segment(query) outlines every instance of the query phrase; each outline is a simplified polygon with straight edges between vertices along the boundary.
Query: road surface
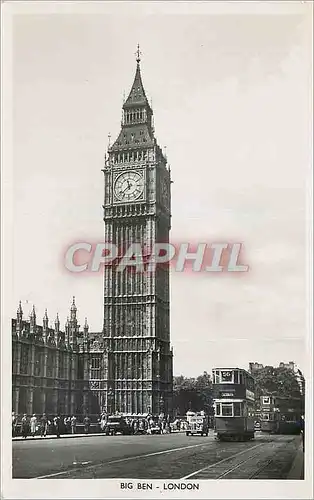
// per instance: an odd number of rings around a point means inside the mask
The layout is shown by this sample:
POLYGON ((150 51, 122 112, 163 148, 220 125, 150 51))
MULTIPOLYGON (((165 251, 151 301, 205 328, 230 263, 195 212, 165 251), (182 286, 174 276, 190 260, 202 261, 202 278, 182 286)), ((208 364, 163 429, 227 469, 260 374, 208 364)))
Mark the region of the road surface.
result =
POLYGON ((183 433, 147 436, 107 436, 101 435, 76 438, 45 439, 35 440, 13 441, 13 478, 19 478, 57 479, 110 478, 155 479, 231 479, 283 479, 287 477, 300 444, 300 436, 271 436, 256 433, 255 439, 248 442, 217 442, 212 431, 208 437, 194 436, 187 436, 183 433))

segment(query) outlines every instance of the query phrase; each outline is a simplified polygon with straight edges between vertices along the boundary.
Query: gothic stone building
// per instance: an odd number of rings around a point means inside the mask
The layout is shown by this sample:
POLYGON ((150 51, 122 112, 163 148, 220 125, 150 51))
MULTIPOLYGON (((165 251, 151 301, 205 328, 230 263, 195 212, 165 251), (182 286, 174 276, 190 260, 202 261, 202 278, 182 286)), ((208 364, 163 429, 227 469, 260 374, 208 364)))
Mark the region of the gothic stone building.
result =
POLYGON ((46 310, 42 326, 37 324, 34 306, 28 321, 23 320, 23 311, 20 303, 17 313, 17 318, 12 320, 12 410, 17 413, 38 414, 45 412, 49 414, 69 414, 98 413, 103 402, 98 392, 94 393, 93 388, 99 388, 91 379, 100 379, 100 369, 94 371, 95 360, 92 354, 94 347, 91 341, 86 320, 83 331, 80 331, 77 319, 77 309, 73 298, 70 314, 65 326, 65 331, 60 331, 60 322, 57 315, 54 328, 48 327, 48 316, 46 310))
MULTIPOLYGON (((109 414, 118 411, 125 413, 171 412, 172 404, 173 355, 170 345, 169 300, 169 266, 163 265, 151 273, 135 272, 130 267, 119 273, 116 266, 104 266, 104 315, 103 332, 93 334, 88 332, 87 323, 81 332, 77 323, 75 302, 71 308, 71 316, 66 325, 64 333, 60 331, 58 318, 54 330, 48 328, 47 313, 41 326, 37 326, 34 310, 28 322, 23 321, 21 306, 13 323, 13 411, 25 412, 97 413, 105 409, 109 414)), ((129 95, 123 105, 123 115, 120 132, 115 142, 109 147, 103 171, 105 180, 104 213, 105 241, 113 243, 120 249, 129 248, 131 244, 138 244, 149 253, 156 242, 169 243, 170 219, 170 170, 165 156, 156 141, 153 124, 153 112, 146 96, 141 77, 139 50, 135 78, 129 95)))

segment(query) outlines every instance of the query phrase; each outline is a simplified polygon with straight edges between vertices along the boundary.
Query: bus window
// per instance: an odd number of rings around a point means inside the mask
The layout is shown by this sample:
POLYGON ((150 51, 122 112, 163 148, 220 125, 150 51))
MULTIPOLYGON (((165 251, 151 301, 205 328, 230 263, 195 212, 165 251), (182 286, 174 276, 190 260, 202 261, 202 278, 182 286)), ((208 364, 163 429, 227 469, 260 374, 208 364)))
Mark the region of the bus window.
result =
POLYGON ((234 372, 234 383, 237 384, 239 383, 239 373, 236 369, 234 372))
POLYGON ((215 382, 213 383, 219 384, 220 382, 220 374, 219 370, 217 370, 214 372, 215 378, 215 382))
POLYGON ((227 416, 232 417, 232 403, 222 403, 221 406, 222 412, 222 416, 227 416))
POLYGON ((270 402, 270 398, 268 397, 263 397, 263 404, 269 404, 270 402))
POLYGON ((243 403, 242 415, 245 417, 249 416, 248 415, 248 408, 246 403, 243 403))
POLYGON ((215 412, 216 416, 220 416, 221 414, 221 408, 220 403, 216 403, 216 405, 215 412))
POLYGON ((241 403, 235 403, 237 402, 233 403, 234 405, 234 411, 233 415, 236 416, 241 416, 241 403))
POLYGON ((232 382, 233 378, 232 375, 232 371, 221 371, 221 382, 232 382))

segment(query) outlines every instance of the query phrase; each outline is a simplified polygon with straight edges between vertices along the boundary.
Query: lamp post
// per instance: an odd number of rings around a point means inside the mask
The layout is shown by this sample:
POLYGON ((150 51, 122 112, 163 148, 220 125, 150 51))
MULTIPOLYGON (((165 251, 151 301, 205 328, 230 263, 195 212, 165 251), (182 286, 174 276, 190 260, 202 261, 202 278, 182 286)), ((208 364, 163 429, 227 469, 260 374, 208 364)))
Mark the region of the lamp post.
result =
POLYGON ((159 401, 159 406, 161 415, 162 414, 164 414, 164 399, 163 395, 161 395, 159 401))
POLYGON ((107 395, 107 404, 108 414, 111 415, 112 413, 113 408, 114 392, 112 389, 113 388, 109 388, 107 395))

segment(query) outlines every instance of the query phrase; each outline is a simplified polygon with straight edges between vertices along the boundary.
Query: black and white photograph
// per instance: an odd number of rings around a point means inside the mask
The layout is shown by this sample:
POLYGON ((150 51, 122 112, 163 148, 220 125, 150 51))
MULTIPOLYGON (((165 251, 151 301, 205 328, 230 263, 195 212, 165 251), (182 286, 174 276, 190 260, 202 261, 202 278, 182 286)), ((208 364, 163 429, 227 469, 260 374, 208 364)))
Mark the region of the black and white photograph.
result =
POLYGON ((11 1, 2 3, 2 206, 1 465, 2 498, 189 498, 312 498, 313 415, 312 411, 313 371, 311 311, 312 239, 312 79, 313 5, 312 1, 212 2, 11 1))

